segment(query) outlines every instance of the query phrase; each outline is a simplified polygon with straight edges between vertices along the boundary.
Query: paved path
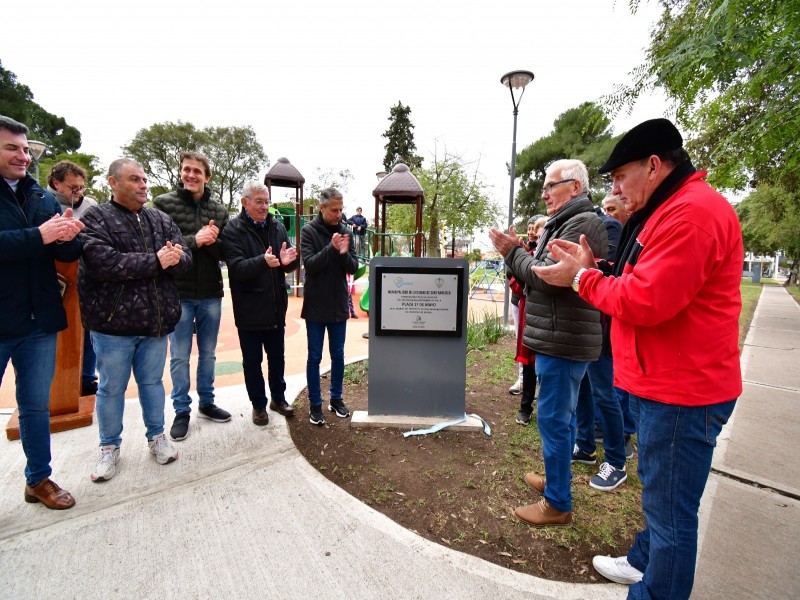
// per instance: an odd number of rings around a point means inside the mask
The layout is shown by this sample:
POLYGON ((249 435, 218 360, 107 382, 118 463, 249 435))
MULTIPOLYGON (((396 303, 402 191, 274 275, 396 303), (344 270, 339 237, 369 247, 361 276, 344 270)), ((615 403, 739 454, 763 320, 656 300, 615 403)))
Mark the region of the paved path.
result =
MULTIPOLYGON (((154 598, 179 596, 187 598, 411 598, 608 599, 625 598, 627 588, 613 584, 587 586, 552 582, 511 571, 428 541, 408 531, 337 488, 309 465, 292 444, 284 418, 272 413, 269 427, 257 428, 249 421, 250 406, 242 384, 220 388, 219 402, 235 415, 228 425, 193 419, 191 436, 179 445, 181 456, 175 463, 159 467, 148 454, 138 401, 127 401, 120 472, 112 481, 96 485, 87 478, 97 456, 97 426, 53 435, 54 478, 77 497, 77 507, 63 513, 22 502, 24 456, 19 442, 0 441, 0 592, 3 598, 154 598)), ((745 393, 723 434, 714 463, 720 474, 712 476, 701 509, 701 545, 695 598, 800 598, 798 552, 800 533, 799 470, 791 451, 800 431, 797 408, 800 391, 800 309, 782 288, 765 287, 742 359, 745 366, 745 393)), ((289 398, 300 392, 305 382, 301 373, 287 378, 289 398)))

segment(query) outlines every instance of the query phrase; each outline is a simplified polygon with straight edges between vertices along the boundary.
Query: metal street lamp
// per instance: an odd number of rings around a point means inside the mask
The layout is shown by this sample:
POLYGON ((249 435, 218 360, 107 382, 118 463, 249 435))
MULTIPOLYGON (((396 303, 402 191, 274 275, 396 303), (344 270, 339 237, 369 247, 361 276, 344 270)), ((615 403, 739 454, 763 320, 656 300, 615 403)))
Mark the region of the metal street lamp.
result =
POLYGON ((35 162, 35 176, 37 183, 39 178, 39 160, 48 146, 44 143, 39 141, 33 140, 28 140, 28 145, 30 149, 30 153, 35 162))
MULTIPOLYGON (((513 107, 513 123, 512 156, 510 166, 510 188, 508 214, 508 229, 513 225, 514 186, 516 174, 516 145, 517 123, 518 108, 525 88, 534 78, 534 73, 529 71, 520 70, 507 73, 501 77, 501 84, 509 88, 511 95, 513 107), (521 89, 519 97, 515 97, 514 89, 521 89)), ((510 293, 508 278, 506 279, 504 299, 503 321, 504 327, 508 327, 508 320, 510 293)))

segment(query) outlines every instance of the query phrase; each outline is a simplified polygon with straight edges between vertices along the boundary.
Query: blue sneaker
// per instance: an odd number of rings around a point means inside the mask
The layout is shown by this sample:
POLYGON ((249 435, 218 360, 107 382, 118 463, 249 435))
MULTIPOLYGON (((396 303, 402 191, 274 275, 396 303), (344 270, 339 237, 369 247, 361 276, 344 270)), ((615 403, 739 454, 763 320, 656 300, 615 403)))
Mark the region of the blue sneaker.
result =
POLYGON ((627 460, 633 458, 634 452, 630 434, 626 434, 624 438, 624 446, 625 456, 627 460))
POLYGON ((627 474, 624 468, 618 469, 612 466, 608 462, 603 462, 600 467, 598 474, 591 478, 589 484, 592 488, 604 491, 610 491, 616 488, 624 482, 627 478, 627 474))

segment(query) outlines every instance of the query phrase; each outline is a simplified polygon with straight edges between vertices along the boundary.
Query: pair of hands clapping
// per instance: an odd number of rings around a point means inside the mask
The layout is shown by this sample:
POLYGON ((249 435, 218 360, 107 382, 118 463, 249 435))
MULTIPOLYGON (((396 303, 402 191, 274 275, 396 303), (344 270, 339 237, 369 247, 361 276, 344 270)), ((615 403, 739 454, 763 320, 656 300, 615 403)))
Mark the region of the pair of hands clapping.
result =
POLYGON ((55 242, 67 242, 73 239, 83 230, 85 226, 81 221, 74 217, 72 208, 67 208, 63 215, 56 214, 38 227, 40 234, 45 245, 55 242))
POLYGON ((274 268, 281 266, 283 264, 288 264, 292 262, 296 259, 296 249, 293 247, 287 248, 287 244, 285 241, 282 245, 278 256, 274 255, 271 245, 264 254, 265 261, 269 267, 274 268))
POLYGON ((350 241, 350 234, 341 234, 337 232, 333 234, 331 242, 334 248, 336 248, 340 254, 344 255, 349 251, 350 241))
POLYGON ((180 244, 173 245, 171 241, 167 241, 166 245, 159 250, 158 249, 157 256, 162 268, 165 269, 179 263, 184 253, 180 244))

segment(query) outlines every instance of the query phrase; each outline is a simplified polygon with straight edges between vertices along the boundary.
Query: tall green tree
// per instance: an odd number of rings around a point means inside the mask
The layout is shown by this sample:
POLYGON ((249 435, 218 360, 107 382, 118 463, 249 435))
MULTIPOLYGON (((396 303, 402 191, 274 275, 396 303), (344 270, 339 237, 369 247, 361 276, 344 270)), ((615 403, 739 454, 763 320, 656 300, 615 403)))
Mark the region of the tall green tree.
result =
POLYGON ((398 102, 396 106, 391 107, 388 119, 390 123, 389 129, 382 134, 387 140, 385 147, 386 152, 383 163, 384 169, 389 173, 398 162, 403 162, 412 170, 421 168, 423 158, 415 154, 416 150, 413 131, 414 127, 410 119, 411 108, 398 102))
POLYGON ((515 213, 523 224, 533 214, 545 214, 545 207, 541 195, 547 167, 555 160, 566 158, 583 160, 589 170, 591 191, 597 200, 608 190, 608 184, 596 171, 604 163, 619 138, 610 134, 610 121, 602 107, 592 102, 585 102, 577 107, 569 109, 557 117, 554 123, 552 132, 529 145, 518 154, 516 171, 520 179, 519 190, 515 202, 515 213))
POLYGON ((792 278, 797 281, 800 258, 800 198, 785 189, 767 184, 762 184, 737 205, 736 209, 741 222, 745 249, 754 253, 763 255, 783 251, 790 263, 792 278))
POLYGON ((251 127, 212 127, 198 129, 192 124, 179 121, 158 123, 137 132, 132 141, 122 148, 123 152, 141 164, 150 182, 151 192, 154 196, 175 188, 180 180, 179 156, 182 151, 200 152, 208 156, 212 167, 212 179, 209 185, 213 195, 233 211, 238 203, 237 194, 245 180, 257 177, 262 169, 269 165, 269 159, 251 127))
MULTIPOLYGON (((698 165, 710 167, 709 181, 720 188, 738 189, 769 183, 793 192, 800 190, 800 71, 800 0, 659 0, 664 12, 652 34, 644 63, 632 70, 632 83, 618 86, 605 100, 612 111, 630 107, 643 92, 656 87, 661 88, 674 102, 678 122, 693 134, 688 149, 698 165)), ((631 9, 636 10, 642 0, 630 0, 631 9)))
MULTIPOLYGON (((479 163, 473 164, 467 163, 459 156, 448 153, 446 149, 441 155, 435 151, 430 167, 417 169, 414 173, 425 193, 425 201, 423 211, 423 224, 426 240, 426 255, 432 257, 440 257, 442 242, 449 237, 469 237, 477 230, 488 227, 494 224, 497 207, 488 194, 479 172, 479 163)), ((415 232, 416 226, 415 206, 411 205, 391 205, 387 218, 387 229, 393 232, 411 234, 415 232)))
POLYGON ((29 87, 18 82, 16 75, 12 72, 3 68, 0 60, 0 114, 7 116, 25 124, 30 130, 29 138, 44 142, 48 146, 45 155, 50 157, 63 153, 73 152, 79 149, 81 145, 81 135, 78 129, 67 124, 65 119, 49 112, 33 100, 34 96, 29 87))

